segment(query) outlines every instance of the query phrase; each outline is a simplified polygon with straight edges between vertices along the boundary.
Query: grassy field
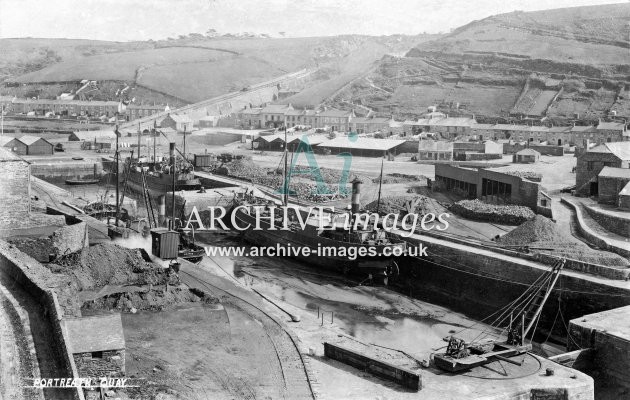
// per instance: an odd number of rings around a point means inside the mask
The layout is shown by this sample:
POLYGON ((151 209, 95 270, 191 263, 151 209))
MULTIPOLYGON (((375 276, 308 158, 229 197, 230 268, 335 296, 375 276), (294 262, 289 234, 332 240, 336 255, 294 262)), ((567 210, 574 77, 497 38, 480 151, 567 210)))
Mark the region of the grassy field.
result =
POLYGON ((172 95, 192 102, 196 102, 230 92, 237 91, 252 84, 264 81, 282 75, 282 71, 262 61, 242 56, 238 56, 210 62, 186 63, 151 67, 141 73, 137 83, 148 88, 172 95))
POLYGON ((479 52, 518 54, 528 56, 532 58, 591 65, 608 65, 617 64, 622 65, 628 63, 628 46, 627 22, 630 18, 630 3, 569 8, 536 12, 515 12, 494 16, 460 27, 443 39, 418 45, 418 50, 444 51, 450 53, 479 52))
POLYGON ((157 66, 179 65, 189 63, 196 63, 200 69, 215 62, 227 58, 234 56, 229 53, 209 49, 187 48, 165 48, 163 49, 154 49, 98 55, 86 57, 76 60, 62 62, 40 70, 19 77, 16 81, 21 82, 42 82, 69 81, 85 79, 104 80, 132 81, 136 78, 136 71, 157 66))

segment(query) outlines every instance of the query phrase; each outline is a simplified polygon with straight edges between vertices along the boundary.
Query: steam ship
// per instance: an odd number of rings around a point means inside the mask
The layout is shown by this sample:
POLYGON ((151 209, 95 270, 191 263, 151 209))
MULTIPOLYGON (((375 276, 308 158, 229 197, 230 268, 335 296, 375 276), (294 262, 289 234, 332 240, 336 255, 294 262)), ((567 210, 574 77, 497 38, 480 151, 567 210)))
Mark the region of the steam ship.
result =
MULTIPOLYGON (((173 190, 173 167, 169 162, 165 161, 161 162, 129 159, 125 166, 124 177, 123 183, 133 190, 139 192, 143 191, 143 179, 145 180, 147 188, 153 196, 162 195, 173 190)), ((176 167, 174 189, 175 191, 186 190, 199 190, 201 186, 200 180, 194 176, 192 165, 187 164, 176 167)))
MULTIPOLYGON (((235 201, 234 215, 235 221, 239 227, 249 227, 241 232, 245 240, 258 246, 272 247, 279 246, 292 249, 288 256, 318 267, 341 272, 347 275, 353 275, 372 284, 387 285, 390 277, 398 275, 398 267, 392 254, 403 254, 406 249, 406 243, 395 239, 387 232, 378 228, 372 224, 359 224, 354 228, 355 216, 359 213, 360 181, 356 178, 352 183, 352 196, 351 213, 345 214, 329 215, 331 222, 325 229, 320 229, 318 218, 306 219, 301 225, 294 214, 286 223, 281 216, 271 223, 271 205, 254 198, 243 198, 235 201), (255 208, 259 209, 258 230, 255 208), (311 255, 305 255, 302 248, 308 248, 311 255), (339 220, 344 220, 343 224, 338 224, 339 220), (285 225, 290 229, 284 229, 285 225), (344 222, 349 220, 350 224, 344 222), (344 225, 349 225, 349 229, 344 225)), ((286 194, 282 204, 288 204, 286 194)))

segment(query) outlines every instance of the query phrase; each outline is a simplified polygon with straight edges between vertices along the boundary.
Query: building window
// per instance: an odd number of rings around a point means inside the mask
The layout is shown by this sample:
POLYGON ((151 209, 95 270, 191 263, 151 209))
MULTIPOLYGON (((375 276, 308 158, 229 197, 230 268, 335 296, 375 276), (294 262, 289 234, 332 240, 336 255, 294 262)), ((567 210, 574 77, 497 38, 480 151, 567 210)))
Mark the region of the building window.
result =
POLYGON ((547 207, 547 200, 545 199, 541 199, 541 206, 543 207, 547 207))
POLYGON ((96 351, 98 352, 93 352, 91 353, 91 357, 94 358, 102 359, 103 357, 103 352, 101 351, 96 351))
POLYGON ((593 161, 588 161, 587 164, 587 170, 592 171, 590 170, 594 170, 595 166, 595 162, 593 161))
POLYGON ((614 167, 615 167, 615 163, 613 162, 603 162, 603 166, 614 167))

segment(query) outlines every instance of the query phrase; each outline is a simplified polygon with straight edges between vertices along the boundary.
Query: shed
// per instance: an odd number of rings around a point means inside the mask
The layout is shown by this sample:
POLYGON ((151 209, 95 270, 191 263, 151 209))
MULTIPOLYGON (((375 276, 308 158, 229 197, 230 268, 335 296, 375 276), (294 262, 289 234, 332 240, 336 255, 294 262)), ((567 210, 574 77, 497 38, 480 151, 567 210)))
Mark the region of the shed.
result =
POLYGON ((284 134, 272 134, 274 135, 261 136, 254 140, 254 147, 259 150, 284 150, 284 134))
POLYGON ((104 130, 82 131, 77 131, 72 133, 69 137, 68 141, 94 141, 95 139, 99 141, 111 140, 115 140, 116 136, 113 129, 111 130, 104 130))
POLYGON ((73 356, 80 376, 91 377, 99 377, 120 376, 125 374, 125 341, 120 313, 116 313, 77 318, 65 318, 61 321, 68 333, 69 349, 73 356))
POLYGON ((514 154, 513 159, 513 163, 534 163, 538 162, 540 158, 540 154, 538 151, 528 148, 521 150, 514 154))
POLYGON ((14 153, 20 155, 27 155, 27 146, 17 138, 9 137, 2 137, 0 144, 14 153))
POLYGON ((199 119, 199 125, 198 123, 199 128, 215 127, 216 126, 219 119, 219 116, 207 116, 199 119))
POLYGON ((54 145, 41 137, 26 135, 19 138, 18 140, 26 145, 26 155, 47 155, 54 154, 54 145))
POLYGON ((397 149, 406 142, 403 140, 368 138, 344 136, 339 136, 339 137, 323 142, 318 145, 318 148, 329 148, 333 154, 336 154, 346 152, 359 156, 377 157, 384 156, 389 153, 394 155, 397 154, 397 149))
POLYGON ((598 201, 602 203, 607 203, 616 205, 619 204, 621 193, 625 190, 628 184, 630 184, 630 169, 626 168, 617 168, 605 166, 598 175, 598 201))

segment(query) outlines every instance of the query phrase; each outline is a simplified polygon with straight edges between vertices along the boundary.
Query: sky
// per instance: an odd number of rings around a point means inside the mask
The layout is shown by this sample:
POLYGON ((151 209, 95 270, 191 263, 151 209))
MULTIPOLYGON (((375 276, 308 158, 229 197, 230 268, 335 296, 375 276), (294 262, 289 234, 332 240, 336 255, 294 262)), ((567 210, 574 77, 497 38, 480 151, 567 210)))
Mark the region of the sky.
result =
POLYGON ((0 0, 0 38, 19 37, 76 38, 123 41, 161 39, 194 32, 204 33, 211 28, 222 33, 252 32, 269 34, 274 37, 281 37, 280 32, 289 37, 324 36, 343 34, 360 34, 377 35, 434 33, 445 32, 472 21, 493 15, 517 10, 528 11, 619 2, 612 0, 430 0, 178 0, 0 0))

